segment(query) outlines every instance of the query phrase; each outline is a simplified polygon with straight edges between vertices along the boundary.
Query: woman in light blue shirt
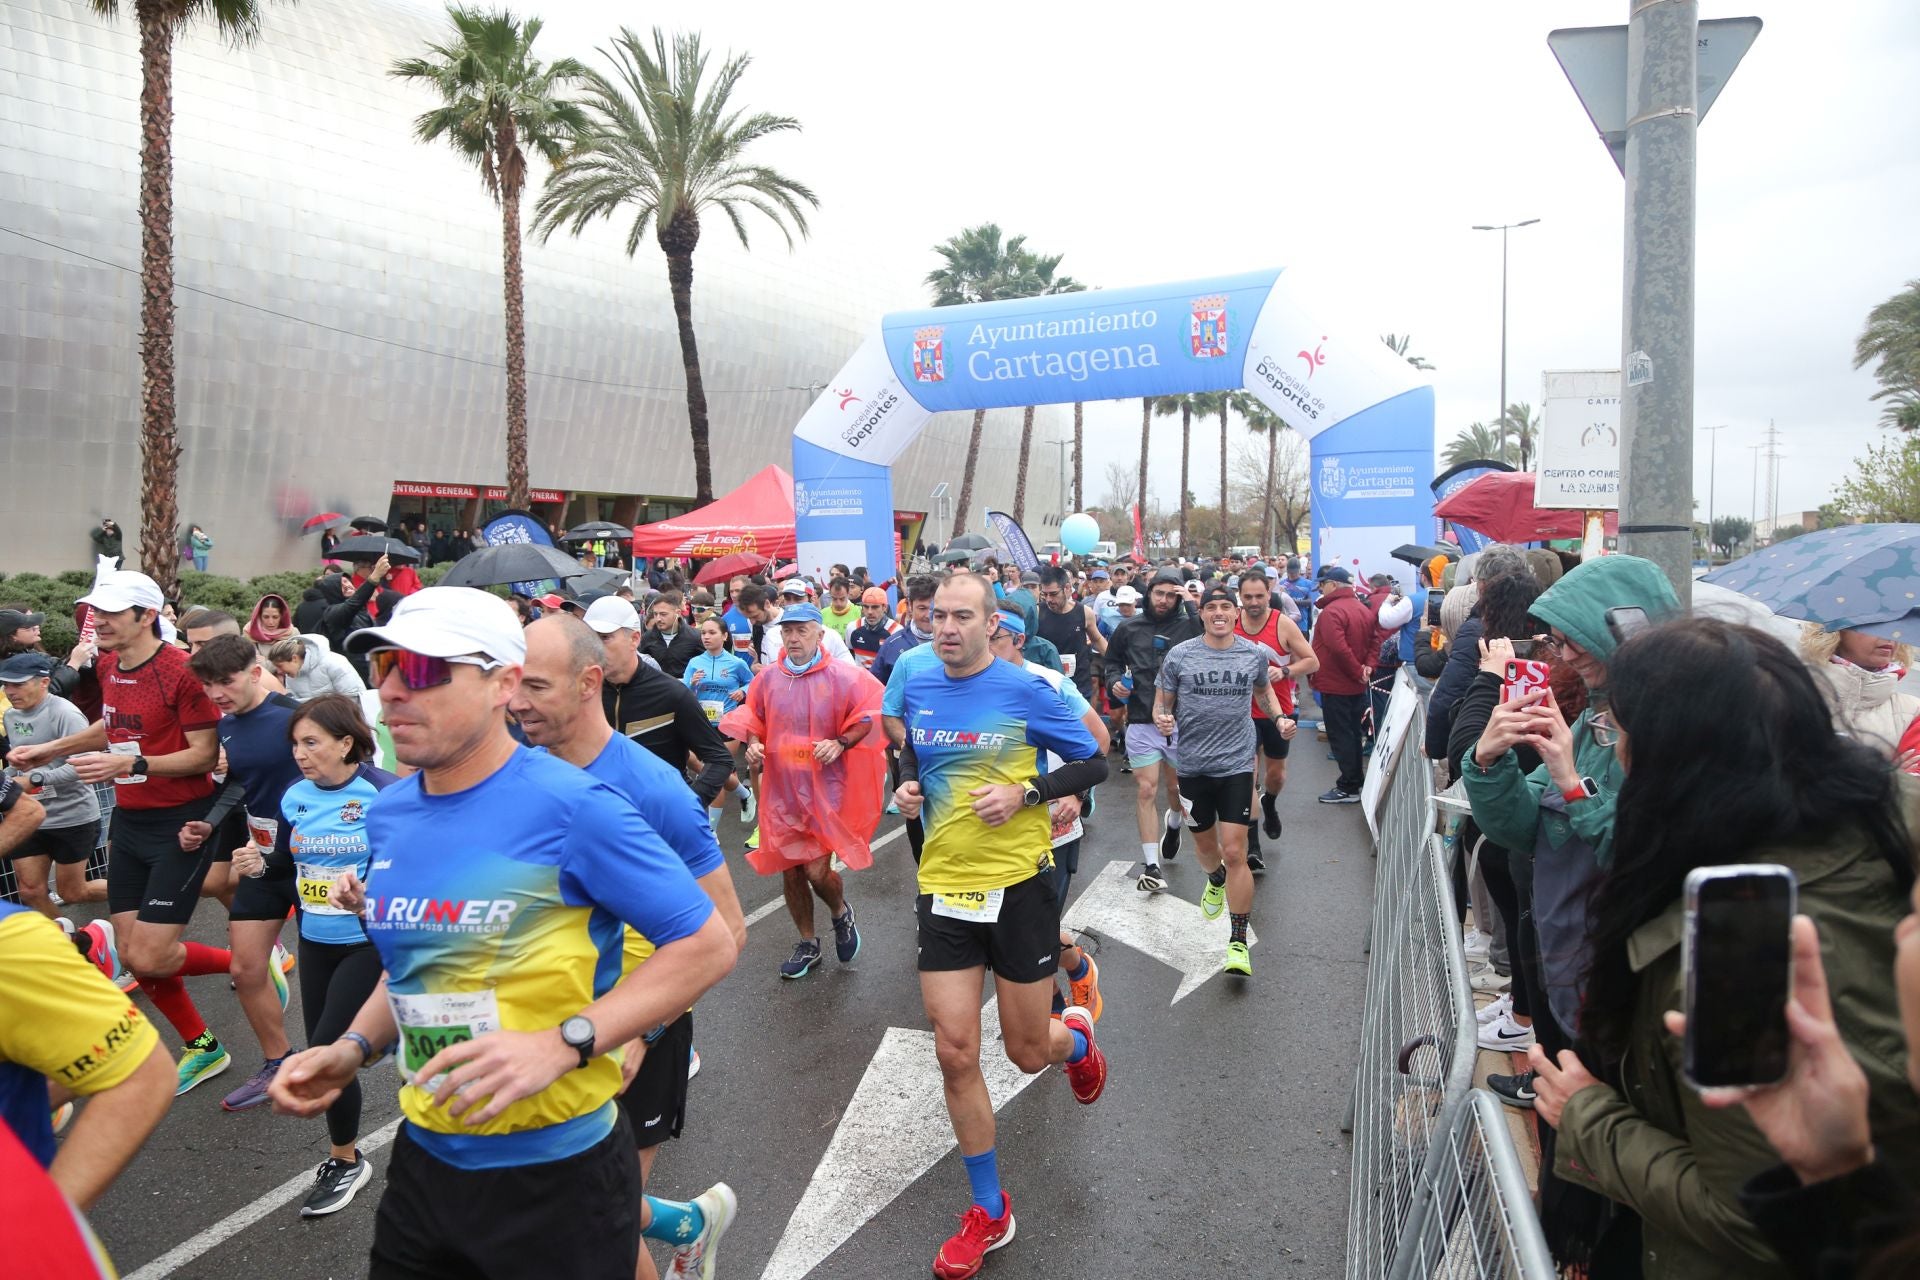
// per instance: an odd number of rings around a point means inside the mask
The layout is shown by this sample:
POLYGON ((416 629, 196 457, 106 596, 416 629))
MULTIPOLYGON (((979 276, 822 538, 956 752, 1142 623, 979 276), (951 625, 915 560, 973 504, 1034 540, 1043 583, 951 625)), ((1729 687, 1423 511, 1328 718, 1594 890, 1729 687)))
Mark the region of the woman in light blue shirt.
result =
MULTIPOLYGON (((700 702, 710 723, 717 724, 722 715, 744 701, 754 673, 747 660, 728 648, 729 633, 726 624, 718 617, 708 617, 698 625, 703 652, 690 660, 682 678, 700 702)), ((755 817, 751 790, 744 781, 750 775, 742 760, 743 743, 729 737, 727 741, 736 759, 736 774, 742 781, 743 820, 752 823, 755 817)), ((727 792, 715 796, 717 804, 709 810, 709 817, 716 825, 724 810, 727 792)))

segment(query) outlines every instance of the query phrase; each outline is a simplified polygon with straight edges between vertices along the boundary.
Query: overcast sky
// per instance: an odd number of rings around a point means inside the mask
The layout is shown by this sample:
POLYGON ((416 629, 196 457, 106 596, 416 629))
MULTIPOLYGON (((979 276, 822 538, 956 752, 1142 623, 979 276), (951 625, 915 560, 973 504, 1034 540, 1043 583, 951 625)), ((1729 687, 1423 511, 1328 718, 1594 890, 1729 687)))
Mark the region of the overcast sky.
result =
MULTIPOLYGON (((1539 403, 1541 369, 1619 366, 1623 184, 1545 43, 1549 27, 1624 23, 1626 1, 1142 5, 1157 21, 1128 20, 1125 10, 979 0, 960 8, 906 4, 803 6, 741 0, 696 11, 709 42, 754 53, 742 100, 802 120, 805 133, 769 143, 763 158, 814 186, 823 201, 808 253, 861 273, 880 307, 923 306, 931 244, 987 219, 1064 258, 1063 272, 1110 288, 1283 264, 1374 331, 1406 333, 1435 367, 1438 448, 1466 423, 1493 417, 1499 398, 1499 238, 1469 226, 1541 218, 1512 237, 1508 398, 1539 403)), ((1920 273, 1920 119, 1911 92, 1920 54, 1920 6, 1909 0, 1757 6, 1767 26, 1700 129, 1696 426, 1719 423, 1718 512, 1748 512, 1755 454, 1770 418, 1781 430, 1780 511, 1817 507, 1867 444, 1881 437, 1870 372, 1851 370, 1851 348, 1868 309, 1920 273)), ((584 0, 546 0, 542 53, 587 56, 632 9, 584 0)), ((1138 408, 1090 405, 1089 503, 1099 496, 1106 462, 1138 453, 1138 408)), ((1179 431, 1155 425, 1154 486, 1166 503, 1176 499, 1179 431)), ((1197 432, 1194 487, 1205 502, 1217 485, 1218 444, 1197 432)), ((1708 496, 1708 435, 1700 434, 1695 482, 1703 518, 1708 496)), ((1757 7, 1707 2, 1702 18, 1741 16, 1757 7)), ((715 269, 727 269, 724 224, 710 228, 715 269)), ((786 252, 769 230, 754 252, 786 252)))

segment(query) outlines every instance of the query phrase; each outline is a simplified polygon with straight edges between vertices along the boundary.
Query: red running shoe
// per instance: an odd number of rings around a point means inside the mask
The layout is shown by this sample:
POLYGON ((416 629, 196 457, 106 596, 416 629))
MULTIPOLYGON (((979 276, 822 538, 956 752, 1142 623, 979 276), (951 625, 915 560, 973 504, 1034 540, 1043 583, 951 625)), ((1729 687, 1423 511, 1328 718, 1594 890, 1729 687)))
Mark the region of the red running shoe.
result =
POLYGON ((1108 1075, 1107 1060, 1095 1041, 1093 1018, 1088 1008, 1076 1005, 1065 1010, 1062 1016, 1062 1023, 1071 1029, 1077 1029, 1086 1037, 1089 1047, 1086 1055, 1080 1062, 1065 1064, 1065 1072, 1077 1101, 1082 1104, 1090 1104, 1098 1100, 1104 1090, 1108 1075))
POLYGON ((941 1280, 967 1280, 980 1272, 986 1254, 1008 1244, 1016 1233, 1010 1198, 1003 1190, 1003 1213, 998 1219, 991 1218, 977 1205, 971 1205, 962 1217, 960 1230, 943 1244, 933 1263, 933 1274, 941 1280))

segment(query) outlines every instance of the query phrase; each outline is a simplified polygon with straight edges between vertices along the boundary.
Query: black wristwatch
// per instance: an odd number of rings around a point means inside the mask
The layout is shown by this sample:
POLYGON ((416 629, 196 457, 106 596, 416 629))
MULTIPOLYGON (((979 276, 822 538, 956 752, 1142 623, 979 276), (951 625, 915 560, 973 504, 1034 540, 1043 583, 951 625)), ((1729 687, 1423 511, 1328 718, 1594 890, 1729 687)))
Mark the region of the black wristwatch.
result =
POLYGON ((133 760, 132 768, 127 777, 129 781, 146 781, 148 773, 148 762, 145 756, 136 756, 133 760))
POLYGON ((1023 804, 1027 807, 1034 807, 1043 803, 1044 799, 1035 782, 1031 781, 1024 786, 1023 795, 1023 804))
POLYGON ((595 1045, 596 1033, 593 1023, 583 1015, 574 1015, 560 1024, 560 1032, 564 1042, 579 1053, 579 1067, 585 1067, 593 1057, 595 1045))

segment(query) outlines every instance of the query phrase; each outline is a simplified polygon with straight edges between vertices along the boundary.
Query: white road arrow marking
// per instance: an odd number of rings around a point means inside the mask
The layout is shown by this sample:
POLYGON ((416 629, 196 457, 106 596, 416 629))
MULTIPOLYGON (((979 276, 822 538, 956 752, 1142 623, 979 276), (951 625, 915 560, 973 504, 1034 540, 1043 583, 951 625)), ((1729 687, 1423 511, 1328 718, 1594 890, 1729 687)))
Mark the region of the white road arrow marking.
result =
MULTIPOLYGON (((945 1108, 943 1084, 931 1031, 888 1028, 811 1180, 761 1276, 761 1280, 801 1280, 957 1145, 945 1108)), ((1024 1074, 1007 1059, 1001 1046, 997 1003, 990 999, 982 1009, 982 1068, 995 1112, 1039 1076, 1024 1074)))
MULTIPOLYGON (((1105 865, 1066 912, 1062 923, 1068 929, 1089 931, 1132 947, 1179 971, 1182 977, 1171 1002, 1176 1004, 1219 972, 1230 936, 1230 922, 1224 912, 1219 919, 1208 922, 1195 902, 1170 894, 1148 895, 1135 888, 1131 862, 1119 859, 1105 865)), ((1250 927, 1246 938, 1251 947, 1258 937, 1250 927)))

